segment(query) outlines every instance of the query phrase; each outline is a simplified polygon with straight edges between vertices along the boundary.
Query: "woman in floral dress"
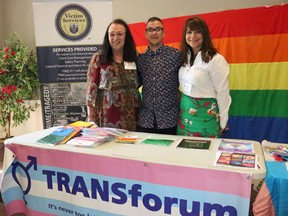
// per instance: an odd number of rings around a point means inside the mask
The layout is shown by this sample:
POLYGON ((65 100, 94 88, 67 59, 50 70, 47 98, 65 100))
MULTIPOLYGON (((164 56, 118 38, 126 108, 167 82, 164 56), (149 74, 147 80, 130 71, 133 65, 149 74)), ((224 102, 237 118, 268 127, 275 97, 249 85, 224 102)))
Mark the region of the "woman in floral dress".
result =
POLYGON ((126 22, 120 19, 116 19, 108 26, 104 38, 102 49, 94 54, 91 58, 87 74, 87 97, 88 121, 93 121, 100 127, 109 127, 125 129, 131 131, 135 131, 137 123, 137 118, 140 100, 140 95, 138 90, 137 71, 136 66, 137 56, 136 47, 132 35, 126 22))

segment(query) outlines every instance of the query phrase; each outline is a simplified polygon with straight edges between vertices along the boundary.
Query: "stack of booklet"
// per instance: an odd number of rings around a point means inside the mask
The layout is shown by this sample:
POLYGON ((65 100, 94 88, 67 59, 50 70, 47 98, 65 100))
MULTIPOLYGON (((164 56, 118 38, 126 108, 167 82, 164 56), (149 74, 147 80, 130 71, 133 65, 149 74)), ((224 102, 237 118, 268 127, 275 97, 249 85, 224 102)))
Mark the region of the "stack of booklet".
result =
POLYGON ((37 143, 45 144, 50 145, 54 145, 63 144, 75 146, 90 147, 98 145, 108 141, 114 140, 121 135, 127 132, 127 130, 115 128, 98 127, 94 123, 79 121, 70 124, 65 126, 59 127, 54 130, 49 134, 41 139, 37 140, 37 143))
POLYGON ((96 146, 108 141, 114 140, 119 136, 127 132, 127 130, 115 128, 95 127, 97 128, 83 128, 79 136, 77 136, 69 140, 66 144, 69 145, 87 147, 91 147, 96 146))
POLYGON ((288 160, 288 145, 283 143, 284 144, 276 143, 272 143, 268 141, 264 140, 262 142, 262 146, 263 150, 275 160, 279 162, 287 162, 288 160))
POLYGON ((96 126, 94 123, 81 121, 77 121, 75 122, 65 126, 58 127, 49 134, 46 136, 38 140, 37 139, 37 143, 45 144, 49 145, 53 145, 64 144, 71 139, 76 136, 80 134, 83 128, 87 128, 89 127, 96 126))
POLYGON ((126 130, 111 128, 100 128, 92 122, 77 121, 68 125, 55 128, 51 133, 46 136, 41 138, 42 139, 37 140, 37 143, 52 145, 64 144, 80 146, 91 146, 99 144, 104 142, 109 141, 122 134, 128 131, 126 130))

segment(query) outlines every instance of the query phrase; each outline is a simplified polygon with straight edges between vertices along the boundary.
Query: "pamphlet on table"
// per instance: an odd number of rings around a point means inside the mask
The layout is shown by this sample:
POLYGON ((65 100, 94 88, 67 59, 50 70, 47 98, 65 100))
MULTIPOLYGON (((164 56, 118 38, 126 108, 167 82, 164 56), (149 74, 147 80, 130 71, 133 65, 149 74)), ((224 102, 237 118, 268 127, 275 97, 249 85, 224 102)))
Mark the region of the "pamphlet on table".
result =
POLYGON ((186 138, 181 140, 177 147, 180 148, 197 149, 205 150, 209 150, 210 144, 211 144, 211 140, 200 140, 188 138, 186 140, 186 138))
POLYGON ((222 139, 218 148, 219 151, 233 152, 242 153, 254 153, 253 142, 237 141, 226 140, 222 139))

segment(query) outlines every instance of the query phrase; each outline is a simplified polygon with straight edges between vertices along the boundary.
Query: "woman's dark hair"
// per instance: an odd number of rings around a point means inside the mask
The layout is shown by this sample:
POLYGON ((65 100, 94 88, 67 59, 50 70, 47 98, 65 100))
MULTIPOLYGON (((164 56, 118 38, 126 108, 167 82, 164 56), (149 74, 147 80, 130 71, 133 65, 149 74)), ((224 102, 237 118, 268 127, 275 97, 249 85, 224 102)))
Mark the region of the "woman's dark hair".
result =
POLYGON ((115 19, 114 21, 109 24, 105 33, 105 34, 101 50, 101 63, 112 63, 113 61, 113 54, 112 49, 109 42, 109 35, 108 31, 110 26, 113 24, 119 24, 124 26, 125 30, 125 41, 123 51, 123 61, 132 62, 136 62, 137 60, 137 55, 136 46, 130 30, 128 25, 124 20, 120 19, 115 19))
POLYGON ((208 27, 206 23, 202 18, 196 16, 186 20, 183 30, 182 37, 181 45, 180 46, 180 51, 181 49, 184 64, 188 64, 188 51, 190 51, 191 55, 190 64, 193 65, 195 57, 192 48, 187 44, 186 39, 186 33, 187 29, 191 30, 192 31, 200 31, 203 35, 203 41, 201 49, 201 56, 203 61, 207 63, 216 55, 217 51, 212 42, 210 34, 208 27))

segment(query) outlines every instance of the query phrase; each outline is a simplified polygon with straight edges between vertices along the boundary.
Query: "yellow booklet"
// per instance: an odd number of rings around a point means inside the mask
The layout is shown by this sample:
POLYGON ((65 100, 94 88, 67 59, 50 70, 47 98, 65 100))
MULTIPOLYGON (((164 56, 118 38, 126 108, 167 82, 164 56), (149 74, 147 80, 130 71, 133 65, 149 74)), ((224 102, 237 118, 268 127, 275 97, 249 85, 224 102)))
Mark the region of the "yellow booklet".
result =
POLYGON ((91 122, 79 121, 74 122, 69 124, 71 126, 86 127, 84 128, 91 127, 94 125, 97 125, 95 123, 91 122))
POLYGON ((94 126, 98 127, 97 126, 95 123, 91 122, 79 121, 77 121, 69 124, 68 125, 68 126, 72 126, 74 128, 74 132, 72 133, 60 142, 62 144, 64 144, 69 140, 77 135, 81 133, 82 128, 86 128, 94 126))

